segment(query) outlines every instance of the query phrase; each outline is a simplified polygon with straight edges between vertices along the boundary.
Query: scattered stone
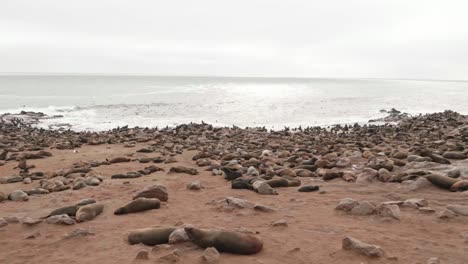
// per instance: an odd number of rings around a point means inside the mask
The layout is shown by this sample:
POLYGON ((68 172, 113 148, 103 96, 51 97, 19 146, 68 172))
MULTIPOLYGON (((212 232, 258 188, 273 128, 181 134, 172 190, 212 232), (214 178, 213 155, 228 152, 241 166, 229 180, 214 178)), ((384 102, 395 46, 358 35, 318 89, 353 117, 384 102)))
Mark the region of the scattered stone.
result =
POLYGON ((200 181, 196 181, 192 182, 188 184, 187 185, 187 189, 192 190, 200 190, 205 188, 201 183, 200 181))
POLYGON ((29 177, 27 177, 23 179, 23 184, 31 184, 32 183, 32 179, 29 177))
POLYGON ((3 227, 8 225, 9 224, 8 221, 7 222, 4 218, 0 218, 0 227, 3 227))
POLYGON ((342 248, 345 250, 351 250, 363 255, 370 257, 383 257, 385 253, 383 249, 381 247, 374 245, 368 244, 357 239, 348 236, 343 239, 342 244, 342 248))
POLYGON ((337 210, 345 211, 349 212, 350 211, 354 208, 359 205, 359 202, 351 198, 343 198, 345 199, 341 199, 338 204, 335 208, 337 210))
POLYGON ((448 205, 446 208, 451 211, 459 215, 468 216, 468 206, 464 205, 448 205))
POLYGON ((272 223, 272 226, 275 227, 279 227, 279 226, 283 227, 287 227, 288 225, 287 221, 283 219, 279 219, 281 220, 278 220, 272 223))
POLYGON ((227 197, 215 202, 217 204, 222 207, 227 208, 235 208, 240 209, 247 208, 251 209, 255 207, 255 204, 249 201, 242 199, 231 197, 227 197))
POLYGON ((41 233, 39 232, 35 232, 31 234, 26 236, 25 239, 35 239, 41 236, 41 233))
POLYGON ((428 214, 437 212, 432 208, 430 207, 419 207, 419 211, 423 213, 428 213, 428 214))
POLYGON ((430 204, 424 199, 418 198, 411 198, 413 199, 408 199, 403 202, 403 206, 407 207, 416 208, 422 207, 426 207, 430 204))
POLYGON ((392 204, 388 204, 382 203, 377 207, 377 211, 380 216, 383 217, 394 218, 392 219, 400 220, 400 210, 398 205, 392 204))
POLYGON ((219 253, 214 247, 209 247, 205 249, 202 256, 201 255, 202 263, 211 264, 215 264, 219 263, 220 254, 219 253))
POLYGON ((432 257, 428 259, 427 264, 439 264, 441 263, 439 258, 436 257, 432 257))
POLYGON ((21 220, 22 224, 30 226, 32 226, 40 223, 44 220, 40 219, 34 219, 30 217, 26 217, 21 220))
POLYGON ((438 218, 443 219, 452 219, 456 217, 458 215, 453 212, 447 209, 444 210, 438 213, 438 218))
POLYGON ((149 260, 149 251, 145 250, 141 250, 141 252, 140 250, 135 258, 137 260, 149 260))
POLYGON ((171 233, 169 237, 169 244, 174 244, 186 242, 191 240, 190 239, 185 231, 185 229, 183 228, 178 228, 171 233))
POLYGON ((374 205, 367 201, 363 201, 358 204, 358 205, 353 208, 352 207, 351 214, 354 215, 359 215, 363 216, 367 215, 371 215, 376 212, 376 208, 374 205))
POLYGON ((384 182, 388 182, 392 177, 391 173, 386 169, 384 168, 380 168, 378 171, 379 176, 378 176, 380 181, 384 182))
POLYGON ((79 236, 83 236, 94 235, 94 233, 86 229, 79 228, 72 231, 65 236, 66 239, 71 238, 77 237, 79 236))
POLYGON ((428 180, 425 178, 421 177, 416 180, 412 182, 408 185, 408 188, 413 191, 419 190, 427 187, 432 186, 432 183, 428 180))
POLYGON ((4 192, 0 192, 0 202, 4 202, 3 201, 7 200, 7 196, 4 192))
POLYGON ((10 224, 16 224, 22 222, 17 218, 19 217, 13 216, 6 216, 2 218, 7 221, 10 224))
POLYGON ((270 207, 262 205, 257 204, 257 205, 254 206, 254 210, 262 212, 272 212, 276 211, 276 210, 270 207))

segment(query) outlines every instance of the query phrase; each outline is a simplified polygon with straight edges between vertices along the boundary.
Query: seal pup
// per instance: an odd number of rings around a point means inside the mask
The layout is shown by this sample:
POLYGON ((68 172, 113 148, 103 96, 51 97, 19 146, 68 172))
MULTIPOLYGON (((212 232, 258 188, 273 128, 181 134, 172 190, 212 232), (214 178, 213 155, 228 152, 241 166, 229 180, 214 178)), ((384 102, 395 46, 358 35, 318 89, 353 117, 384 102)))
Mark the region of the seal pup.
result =
POLYGON ((258 238, 252 235, 237 232, 229 231, 207 230, 198 229, 187 225, 184 229, 187 234, 192 241, 199 246, 203 248, 213 247, 217 249, 218 251, 223 252, 246 255, 255 254, 261 251, 263 247, 263 242, 258 238))
POLYGON ((132 213, 140 212, 153 209, 159 209, 161 203, 159 199, 155 198, 147 198, 141 197, 132 201, 126 205, 115 210, 114 214, 116 215, 120 215, 132 213))
POLYGON ((239 171, 233 170, 229 168, 225 167, 222 167, 221 169, 224 173, 224 178, 227 180, 231 181, 236 179, 242 176, 242 173, 239 171))
POLYGON ((101 214, 104 208, 104 204, 94 203, 90 204, 80 207, 76 213, 76 221, 79 222, 89 221, 94 219, 97 215, 101 214))
POLYGON ((157 228, 153 228, 139 229, 132 231, 128 234, 128 240, 127 240, 130 245, 140 244, 141 243, 148 246, 153 246, 161 244, 167 244, 169 241, 169 236, 178 228, 174 227, 161 227, 157 228))

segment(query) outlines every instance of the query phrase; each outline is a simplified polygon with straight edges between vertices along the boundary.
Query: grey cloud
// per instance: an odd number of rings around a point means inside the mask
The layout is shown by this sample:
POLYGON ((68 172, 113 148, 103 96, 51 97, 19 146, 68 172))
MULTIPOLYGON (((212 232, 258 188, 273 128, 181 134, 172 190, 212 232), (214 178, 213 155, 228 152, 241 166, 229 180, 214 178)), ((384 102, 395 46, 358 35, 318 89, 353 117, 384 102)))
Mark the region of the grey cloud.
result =
POLYGON ((125 73, 136 74, 265 76, 421 78, 434 79, 465 79, 468 71, 468 17, 464 14, 468 7, 468 2, 452 0, 447 1, 417 0, 408 1, 394 0, 306 1, 253 0, 227 1, 214 0, 186 1, 126 1, 118 0, 84 1, 32 0, 0 1, 0 72, 125 73))

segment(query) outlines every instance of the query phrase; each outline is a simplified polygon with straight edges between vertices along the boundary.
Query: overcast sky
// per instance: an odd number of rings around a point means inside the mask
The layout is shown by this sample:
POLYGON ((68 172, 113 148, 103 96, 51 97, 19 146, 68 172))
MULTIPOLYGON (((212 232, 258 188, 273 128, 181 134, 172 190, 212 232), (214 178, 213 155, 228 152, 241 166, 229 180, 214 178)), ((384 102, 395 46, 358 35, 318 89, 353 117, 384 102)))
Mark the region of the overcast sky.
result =
POLYGON ((181 0, 164 1, 152 0, 0 0, 0 72, 91 73, 108 73, 178 75, 276 76, 329 77, 419 78, 428 79, 468 79, 468 0, 330 0, 326 1, 302 0, 181 0))

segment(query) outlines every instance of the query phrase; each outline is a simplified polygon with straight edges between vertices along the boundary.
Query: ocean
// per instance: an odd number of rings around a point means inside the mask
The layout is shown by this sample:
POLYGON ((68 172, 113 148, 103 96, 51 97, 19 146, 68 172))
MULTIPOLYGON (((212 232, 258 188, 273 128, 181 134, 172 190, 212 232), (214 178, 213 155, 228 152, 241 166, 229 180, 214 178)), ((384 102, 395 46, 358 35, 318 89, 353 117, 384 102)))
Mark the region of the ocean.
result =
POLYGON ((43 120, 39 127, 51 127, 57 124, 69 123, 72 129, 80 131, 85 130, 97 131, 106 130, 119 126, 162 127, 202 121, 218 126, 230 126, 249 127, 264 126, 270 129, 280 129, 284 127, 313 126, 326 126, 336 124, 364 123, 369 120, 386 116, 379 110, 394 108, 412 114, 439 112, 449 109, 468 115, 468 82, 451 81, 395 80, 371 79, 330 79, 195 77, 118 76, 89 76, 67 75, 46 76, 0 75, 0 113, 16 113, 22 111, 36 111, 51 115, 63 115, 61 118, 43 120))

